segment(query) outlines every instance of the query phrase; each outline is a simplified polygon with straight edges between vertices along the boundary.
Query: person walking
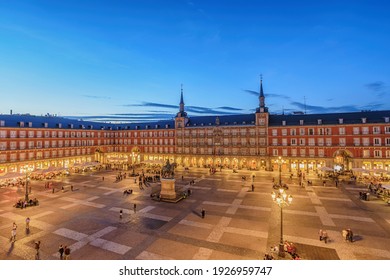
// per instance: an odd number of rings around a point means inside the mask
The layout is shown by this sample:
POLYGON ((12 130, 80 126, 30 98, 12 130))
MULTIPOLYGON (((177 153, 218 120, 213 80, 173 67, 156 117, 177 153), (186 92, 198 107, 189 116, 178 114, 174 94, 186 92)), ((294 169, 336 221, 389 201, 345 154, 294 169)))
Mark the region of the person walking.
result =
POLYGON ((14 228, 11 230, 11 234, 10 241, 14 243, 16 240, 16 228, 14 228))
POLYGON ((205 217, 205 212, 204 208, 202 208, 201 213, 202 219, 206 218, 205 217))
POLYGON ((37 241, 35 242, 35 246, 36 254, 35 259, 38 260, 40 259, 40 247, 41 241, 37 241))
POLYGON ((322 238, 326 244, 328 241, 328 235, 325 229, 322 234, 322 238))
POLYGON ((137 206, 135 202, 133 206, 134 213, 136 213, 136 210, 137 206))
POLYGON ((324 230, 320 229, 318 234, 319 236, 319 240, 322 241, 323 239, 323 231, 324 230))
POLYGON ((26 231, 29 231, 30 218, 28 217, 27 216, 25 223, 26 221, 26 231))
POLYGON ((64 249, 64 258, 65 260, 69 260, 70 258, 70 253, 71 251, 69 247, 67 246, 65 246, 64 249))
POLYGON ((119 213, 119 216, 121 220, 123 216, 123 210, 121 209, 119 213))
POLYGON ((60 260, 63 260, 64 248, 62 244, 60 244, 58 252, 59 252, 60 256, 60 260))

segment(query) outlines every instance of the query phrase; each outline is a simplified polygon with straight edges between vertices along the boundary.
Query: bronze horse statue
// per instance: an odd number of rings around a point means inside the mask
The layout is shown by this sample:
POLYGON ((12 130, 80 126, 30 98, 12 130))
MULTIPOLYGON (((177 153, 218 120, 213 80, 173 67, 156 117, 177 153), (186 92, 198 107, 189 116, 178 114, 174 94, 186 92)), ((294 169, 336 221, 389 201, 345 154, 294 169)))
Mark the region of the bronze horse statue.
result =
POLYGON ((177 165, 178 164, 174 163, 170 164, 169 160, 167 160, 166 164, 162 167, 161 172, 161 177, 164 178, 174 178, 174 170, 177 165))

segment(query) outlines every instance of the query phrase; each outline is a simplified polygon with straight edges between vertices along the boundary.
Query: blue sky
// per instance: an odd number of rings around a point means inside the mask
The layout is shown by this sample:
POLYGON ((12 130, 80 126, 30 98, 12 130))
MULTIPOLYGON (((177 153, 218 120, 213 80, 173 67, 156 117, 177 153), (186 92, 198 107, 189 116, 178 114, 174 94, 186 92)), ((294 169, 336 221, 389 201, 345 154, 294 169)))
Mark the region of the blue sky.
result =
POLYGON ((117 0, 105 1, 33 1, 0 1, 0 113, 27 113, 41 115, 46 113, 90 119, 125 121, 172 118, 178 110, 182 83, 186 110, 191 117, 196 115, 250 113, 258 106, 259 79, 262 73, 267 106, 271 113, 302 111, 309 113, 340 112, 390 109, 390 5, 385 1, 262 1, 184 1, 117 0))

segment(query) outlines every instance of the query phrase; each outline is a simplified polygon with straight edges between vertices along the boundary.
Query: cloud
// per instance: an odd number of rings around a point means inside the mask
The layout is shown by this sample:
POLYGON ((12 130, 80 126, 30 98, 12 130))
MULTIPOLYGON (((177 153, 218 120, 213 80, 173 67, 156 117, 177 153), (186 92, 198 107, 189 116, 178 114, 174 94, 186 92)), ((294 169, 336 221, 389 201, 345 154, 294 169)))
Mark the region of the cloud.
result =
POLYGON ((88 95, 87 95, 81 95, 86 98, 97 99, 111 99, 111 97, 105 96, 88 95))
POLYGON ((218 109, 232 111, 242 111, 243 109, 231 107, 225 106, 221 107, 216 108, 218 109))
MULTIPOLYGON (((289 101, 290 97, 289 96, 280 94, 272 93, 265 93, 265 97, 268 98, 275 98, 288 99, 289 101)), ((258 92, 251 90, 243 90, 246 92, 256 96, 259 97, 259 92, 258 92)))
POLYGON ((365 87, 372 91, 376 92, 383 91, 385 89, 385 85, 384 82, 380 81, 375 81, 377 82, 373 82, 365 85, 365 87))
POLYGON ((140 104, 128 104, 122 105, 120 106, 129 107, 154 107, 165 108, 178 109, 179 107, 178 105, 174 105, 159 103, 147 102, 143 102, 140 104))

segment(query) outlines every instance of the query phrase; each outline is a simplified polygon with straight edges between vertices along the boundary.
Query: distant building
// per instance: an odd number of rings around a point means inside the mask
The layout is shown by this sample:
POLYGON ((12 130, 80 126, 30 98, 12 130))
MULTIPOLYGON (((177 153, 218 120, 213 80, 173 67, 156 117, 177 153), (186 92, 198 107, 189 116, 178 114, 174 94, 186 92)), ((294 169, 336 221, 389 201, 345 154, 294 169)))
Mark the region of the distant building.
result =
POLYGON ((349 170, 356 168, 375 169, 390 172, 390 110, 321 114, 271 115, 265 105, 265 97, 261 80, 259 95, 259 105, 255 113, 251 114, 212 116, 188 116, 184 106, 183 89, 181 91, 179 111, 173 120, 131 124, 112 124, 74 120, 55 116, 9 115, 0 115, 0 176, 10 172, 22 172, 27 166, 31 169, 45 169, 51 167, 67 168, 88 162, 96 162, 127 166, 144 162, 162 162, 167 159, 183 166, 209 167, 209 166, 240 169, 267 170, 278 168, 276 160, 280 155, 285 159, 281 170, 291 172, 300 170, 304 172, 315 171, 322 167, 328 167, 340 170, 349 170))

